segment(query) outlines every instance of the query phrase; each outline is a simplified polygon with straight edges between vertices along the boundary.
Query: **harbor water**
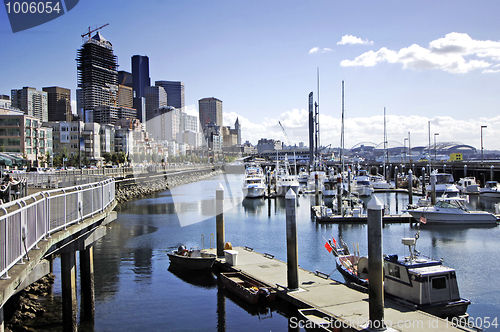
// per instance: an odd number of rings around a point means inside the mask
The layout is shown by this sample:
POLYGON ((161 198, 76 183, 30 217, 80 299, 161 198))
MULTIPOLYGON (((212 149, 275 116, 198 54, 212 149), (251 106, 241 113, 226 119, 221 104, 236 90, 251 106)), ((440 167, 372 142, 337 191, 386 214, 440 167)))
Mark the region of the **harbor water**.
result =
MULTIPOLYGON (((286 261, 285 199, 281 198, 271 199, 243 199, 241 191, 242 175, 220 175, 209 180, 193 183, 160 193, 148 198, 120 204, 117 208, 118 218, 108 226, 107 235, 96 243, 94 248, 95 290, 95 321, 93 326, 82 324, 80 330, 111 331, 297 331, 301 329, 290 329, 289 318, 297 314, 293 307, 279 301, 267 307, 256 307, 248 305, 223 289, 213 273, 188 272, 171 266, 166 253, 182 244, 188 247, 215 247, 211 234, 215 235, 215 190, 220 182, 225 188, 224 216, 225 222, 225 240, 235 246, 248 246, 261 253, 267 253, 282 261, 286 261)), ((499 226, 484 228, 427 225, 421 229, 417 248, 421 253, 436 258, 444 258, 444 265, 456 268, 461 297, 471 300, 468 312, 475 325, 491 331, 499 329, 490 323, 500 324, 500 284, 495 280, 500 274, 499 248, 500 230, 499 226)), ((314 204, 314 195, 300 195, 297 200, 298 264, 304 269, 331 274, 332 279, 344 281, 336 270, 334 257, 324 247, 325 239, 341 237, 350 247, 357 242, 362 255, 367 253, 367 226, 363 224, 317 224, 311 217, 310 207, 314 204)), ((401 238, 414 236, 417 229, 407 224, 386 224, 383 231, 383 251, 387 254, 408 255, 407 248, 401 244, 401 238)), ((401 213, 408 203, 408 195, 400 193, 375 194, 382 203, 389 206, 391 213, 401 213)), ((481 205, 476 196, 469 205, 477 208, 481 205)), ((54 288, 55 297, 60 296, 60 286, 57 281, 54 288)), ((55 273, 59 281, 59 263, 55 262, 55 273)), ((485 208, 491 210, 493 205, 489 204, 485 208)))

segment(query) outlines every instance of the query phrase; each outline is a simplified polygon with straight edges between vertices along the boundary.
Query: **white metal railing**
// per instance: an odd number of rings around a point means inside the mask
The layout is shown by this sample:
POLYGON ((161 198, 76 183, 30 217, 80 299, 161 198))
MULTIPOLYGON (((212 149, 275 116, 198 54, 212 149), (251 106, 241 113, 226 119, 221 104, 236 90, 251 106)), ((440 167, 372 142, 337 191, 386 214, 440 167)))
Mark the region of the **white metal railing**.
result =
POLYGON ((37 248, 37 244, 51 234, 94 215, 106 209, 115 200, 115 180, 111 178, 100 182, 93 183, 61 189, 40 192, 0 206, 0 277, 8 278, 8 270, 14 265, 22 262, 23 258, 30 249, 37 248))

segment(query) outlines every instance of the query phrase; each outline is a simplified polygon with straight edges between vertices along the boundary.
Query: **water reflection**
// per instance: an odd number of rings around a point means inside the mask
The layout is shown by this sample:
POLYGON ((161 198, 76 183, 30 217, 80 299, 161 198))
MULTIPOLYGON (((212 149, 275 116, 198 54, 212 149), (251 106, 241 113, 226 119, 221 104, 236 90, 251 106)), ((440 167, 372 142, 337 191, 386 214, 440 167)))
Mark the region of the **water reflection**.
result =
POLYGON ((214 275, 210 270, 193 272, 193 270, 186 269, 174 264, 170 264, 168 270, 170 272, 178 278, 183 281, 197 287, 204 288, 214 288, 217 284, 217 280, 214 275))
POLYGON ((243 208, 244 208, 246 213, 257 215, 255 214, 261 214, 261 212, 265 204, 264 199, 265 198, 245 198, 242 203, 243 208))

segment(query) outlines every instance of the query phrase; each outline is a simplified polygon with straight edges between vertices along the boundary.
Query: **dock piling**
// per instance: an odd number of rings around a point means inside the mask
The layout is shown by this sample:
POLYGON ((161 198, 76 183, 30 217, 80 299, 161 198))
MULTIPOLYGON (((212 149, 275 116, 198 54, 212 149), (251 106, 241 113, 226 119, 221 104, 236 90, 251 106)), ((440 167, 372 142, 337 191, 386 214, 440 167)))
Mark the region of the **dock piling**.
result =
POLYGON ((342 178, 340 174, 338 174, 337 179, 337 214, 342 216, 343 214, 342 207, 343 209, 342 202, 342 178))
POLYGON ((77 305, 76 282, 76 254, 75 250, 70 252, 65 252, 61 254, 61 281, 62 287, 63 321, 63 331, 77 331, 77 305))
POLYGON ((368 260, 369 284, 368 288, 369 296, 369 324, 370 330, 374 330, 381 331, 385 330, 384 321, 384 301, 383 278, 382 223, 382 212, 383 206, 375 195, 368 204, 368 260))
POLYGON ((217 246, 216 244, 217 252, 217 257, 224 257, 225 234, 224 217, 223 209, 224 201, 224 190, 223 186, 219 182, 219 186, 216 190, 216 232, 217 246))
POLYGON ((434 205, 436 204, 436 176, 435 174, 431 174, 430 176, 431 190, 431 204, 434 205))
POLYGON ((413 204, 413 173, 411 169, 408 172, 408 184, 409 200, 409 204, 413 204))
POLYGON ((290 188, 285 196, 286 204, 286 228, 287 250, 287 272, 288 290, 295 290, 299 288, 298 271, 298 256, 297 239, 296 216, 296 195, 294 191, 290 188))

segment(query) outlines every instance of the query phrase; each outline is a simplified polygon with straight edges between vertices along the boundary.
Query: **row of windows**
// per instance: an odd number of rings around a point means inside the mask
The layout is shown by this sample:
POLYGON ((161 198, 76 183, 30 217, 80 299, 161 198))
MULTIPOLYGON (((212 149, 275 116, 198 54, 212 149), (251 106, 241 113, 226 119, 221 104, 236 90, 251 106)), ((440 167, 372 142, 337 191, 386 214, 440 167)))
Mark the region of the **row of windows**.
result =
POLYGON ((18 128, 0 128, 0 136, 20 136, 20 129, 18 128))
POLYGON ((18 118, 0 118, 0 126, 20 126, 20 119, 18 118))
POLYGON ((10 138, 0 138, 0 146, 19 146, 21 145, 21 141, 20 139, 10 138))

